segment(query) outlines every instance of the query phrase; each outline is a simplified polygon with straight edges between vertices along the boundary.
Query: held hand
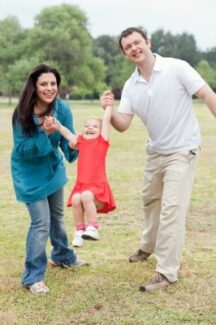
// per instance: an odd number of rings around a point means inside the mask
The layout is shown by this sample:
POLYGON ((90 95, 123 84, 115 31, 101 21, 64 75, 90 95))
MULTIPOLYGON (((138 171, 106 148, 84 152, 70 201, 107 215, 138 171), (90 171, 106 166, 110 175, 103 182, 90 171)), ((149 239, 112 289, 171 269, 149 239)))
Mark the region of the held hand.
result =
POLYGON ((112 107, 114 103, 114 97, 113 93, 109 90, 105 91, 104 91, 100 98, 100 101, 103 108, 104 110, 107 106, 111 106, 112 107))
POLYGON ((46 116, 44 120, 43 126, 42 126, 45 133, 47 133, 49 135, 53 133, 54 132, 58 131, 60 128, 60 122, 53 117, 51 116, 46 116))

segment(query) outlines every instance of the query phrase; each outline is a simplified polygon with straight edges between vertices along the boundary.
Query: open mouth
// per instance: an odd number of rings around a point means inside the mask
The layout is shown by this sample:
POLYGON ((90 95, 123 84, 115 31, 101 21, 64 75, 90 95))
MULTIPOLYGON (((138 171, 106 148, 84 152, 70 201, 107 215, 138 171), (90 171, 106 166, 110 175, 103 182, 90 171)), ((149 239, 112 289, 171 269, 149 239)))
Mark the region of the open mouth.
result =
POLYGON ((141 54, 141 52, 137 52, 133 54, 134 59, 135 58, 138 58, 141 54))

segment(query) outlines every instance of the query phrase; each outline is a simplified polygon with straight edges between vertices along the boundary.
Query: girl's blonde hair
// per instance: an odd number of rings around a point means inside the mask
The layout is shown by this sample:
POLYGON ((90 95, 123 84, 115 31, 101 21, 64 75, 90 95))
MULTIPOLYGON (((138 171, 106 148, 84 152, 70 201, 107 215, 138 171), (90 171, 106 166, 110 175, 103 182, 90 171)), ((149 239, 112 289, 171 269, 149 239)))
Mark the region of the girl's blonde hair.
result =
POLYGON ((87 121, 91 120, 95 120, 99 122, 101 127, 102 123, 102 119, 94 116, 91 116, 87 118, 84 122, 84 125, 87 121))

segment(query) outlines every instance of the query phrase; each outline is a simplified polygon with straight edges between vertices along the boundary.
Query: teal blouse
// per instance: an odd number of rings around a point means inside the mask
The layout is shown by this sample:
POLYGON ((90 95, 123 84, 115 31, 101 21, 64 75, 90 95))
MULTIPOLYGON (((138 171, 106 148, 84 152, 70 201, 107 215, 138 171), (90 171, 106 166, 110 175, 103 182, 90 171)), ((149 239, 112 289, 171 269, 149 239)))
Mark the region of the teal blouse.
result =
MULTIPOLYGON (((52 194, 64 186, 67 181, 66 171, 63 159, 63 153, 67 161, 71 162, 75 161, 78 155, 77 150, 70 149, 68 145, 68 141, 61 136, 59 132, 55 132, 48 136, 39 125, 37 129, 37 132, 30 136, 24 133, 20 124, 16 123, 13 127, 13 136, 14 144, 11 156, 11 170, 14 187, 17 200, 27 203, 31 203, 44 198, 52 194)), ((70 109, 67 103, 60 99, 56 99, 53 116, 74 133, 73 124, 73 117, 70 109)))

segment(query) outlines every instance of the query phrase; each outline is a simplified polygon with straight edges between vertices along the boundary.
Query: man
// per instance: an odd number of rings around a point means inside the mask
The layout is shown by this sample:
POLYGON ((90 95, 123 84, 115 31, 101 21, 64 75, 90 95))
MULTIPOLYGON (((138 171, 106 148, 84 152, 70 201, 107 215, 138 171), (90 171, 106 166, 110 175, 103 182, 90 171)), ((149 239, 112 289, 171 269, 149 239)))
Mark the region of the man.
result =
MULTIPOLYGON (((190 200, 195 166, 199 155, 201 139, 199 126, 192 108, 192 95, 195 95, 206 103, 212 113, 216 117, 216 95, 196 71, 186 62, 178 59, 162 57, 152 53, 150 41, 142 30, 137 28, 129 28, 120 33, 119 44, 126 58, 135 64, 136 68, 134 72, 124 85, 118 111, 113 110, 112 119, 112 124, 114 128, 121 132, 128 129, 135 113, 139 116, 147 128, 149 136, 147 147, 147 161, 144 176, 143 201, 145 216, 145 220, 140 249, 133 255, 128 258, 131 263, 145 260, 154 253, 157 261, 155 273, 148 282, 140 286, 140 291, 150 291, 165 287, 177 281, 177 276, 180 264, 180 259, 184 244, 185 220, 190 200)), ((114 98, 112 92, 106 91, 101 98, 102 106, 113 105, 114 98)))

